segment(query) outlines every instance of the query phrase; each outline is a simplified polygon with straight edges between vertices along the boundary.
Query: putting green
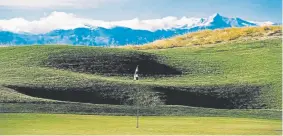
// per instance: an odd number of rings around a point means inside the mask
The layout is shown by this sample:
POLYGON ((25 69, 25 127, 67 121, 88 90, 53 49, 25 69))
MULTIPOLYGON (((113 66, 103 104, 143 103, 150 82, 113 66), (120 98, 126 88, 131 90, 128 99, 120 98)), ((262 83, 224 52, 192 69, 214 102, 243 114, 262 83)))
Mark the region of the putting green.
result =
POLYGON ((271 120, 262 119, 240 118, 218 117, 203 117, 181 116, 154 116, 140 117, 140 128, 136 129, 136 118, 129 116, 109 116, 87 115, 54 114, 28 114, 30 113, 21 114, 5 113, 0 115, 0 134, 122 134, 193 134, 219 134, 228 135, 226 134, 241 135, 245 134, 252 135, 266 134, 269 135, 274 134, 281 135, 281 120, 271 120))

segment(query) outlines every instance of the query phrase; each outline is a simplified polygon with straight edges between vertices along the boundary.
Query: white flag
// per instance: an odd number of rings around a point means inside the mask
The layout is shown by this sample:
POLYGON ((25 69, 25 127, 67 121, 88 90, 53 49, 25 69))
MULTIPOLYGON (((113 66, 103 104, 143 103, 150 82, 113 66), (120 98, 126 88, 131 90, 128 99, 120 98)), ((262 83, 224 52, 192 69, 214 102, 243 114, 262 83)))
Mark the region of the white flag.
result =
POLYGON ((138 70, 138 64, 135 71, 135 74, 137 74, 138 70))
POLYGON ((137 65, 134 75, 134 80, 138 80, 138 65, 137 65))

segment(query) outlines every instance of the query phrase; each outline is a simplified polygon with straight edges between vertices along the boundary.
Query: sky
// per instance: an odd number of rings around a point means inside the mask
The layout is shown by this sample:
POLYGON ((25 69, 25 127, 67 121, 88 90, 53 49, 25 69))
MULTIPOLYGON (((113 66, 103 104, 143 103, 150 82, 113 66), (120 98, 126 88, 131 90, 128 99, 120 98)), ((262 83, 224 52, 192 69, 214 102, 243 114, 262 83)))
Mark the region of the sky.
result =
POLYGON ((60 12, 71 13, 82 18, 89 18, 98 20, 111 21, 128 20, 136 18, 144 20, 145 19, 152 19, 163 18, 169 16, 179 17, 180 18, 184 16, 189 17, 198 17, 198 18, 210 16, 215 13, 219 13, 224 16, 231 17, 239 17, 243 19, 257 21, 269 21, 277 23, 282 23, 282 0, 0 0, 0 20, 15 18, 23 18, 29 20, 36 20, 48 15, 55 11, 60 12))
POLYGON ((64 29, 74 29, 80 27, 89 27, 93 28, 98 27, 111 28, 117 26, 128 27, 128 28, 153 31, 161 29, 168 29, 186 26, 187 27, 201 26, 208 25, 216 13, 218 13, 222 16, 230 18, 238 17, 248 21, 260 24, 264 24, 281 23, 282 17, 281 18, 282 0, 0 0, 0 31, 9 31, 17 33, 35 33, 33 34, 47 33, 53 30, 64 29))

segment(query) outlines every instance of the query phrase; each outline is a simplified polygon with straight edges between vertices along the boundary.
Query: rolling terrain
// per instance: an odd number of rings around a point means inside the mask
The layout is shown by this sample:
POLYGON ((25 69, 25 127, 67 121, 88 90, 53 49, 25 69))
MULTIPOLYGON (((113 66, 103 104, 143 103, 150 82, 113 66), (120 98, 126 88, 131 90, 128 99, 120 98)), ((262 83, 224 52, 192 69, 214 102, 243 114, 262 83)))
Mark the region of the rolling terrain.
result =
MULTIPOLYGON (((258 35, 257 31, 253 31, 251 36, 244 40, 235 39, 217 43, 208 43, 206 39, 199 40, 203 44, 185 45, 191 41, 187 39, 179 39, 180 44, 186 47, 175 48, 169 47, 164 44, 159 44, 160 48, 151 48, 147 45, 137 47, 115 48, 87 47, 49 45, 43 46, 0 47, 0 112, 25 112, 103 114, 120 115, 132 115, 136 113, 133 105, 136 97, 147 102, 140 112, 144 115, 183 115, 206 116, 220 116, 251 117, 281 119, 281 106, 282 102, 281 93, 281 80, 282 65, 281 61, 282 41, 279 37, 281 27, 268 27, 264 29, 259 28, 262 35, 258 35), (134 81, 132 76, 137 64, 140 68, 140 81, 134 81), (275 31, 277 35, 267 35, 275 31)), ((192 33, 192 35, 202 34, 209 38, 216 33, 204 31, 202 32, 192 33)), ((247 28, 232 28, 231 31, 240 32, 245 31, 247 28)), ((220 31, 225 32, 226 30, 215 30, 220 31)))

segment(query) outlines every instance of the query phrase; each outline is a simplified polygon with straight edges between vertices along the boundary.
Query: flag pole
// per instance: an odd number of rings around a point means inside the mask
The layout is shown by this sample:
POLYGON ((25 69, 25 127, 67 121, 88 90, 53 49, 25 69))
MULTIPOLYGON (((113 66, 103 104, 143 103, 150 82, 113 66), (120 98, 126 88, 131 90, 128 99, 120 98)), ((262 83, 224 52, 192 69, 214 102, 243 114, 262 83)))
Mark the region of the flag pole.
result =
MULTIPOLYGON (((138 96, 137 95, 139 94, 136 94, 136 110, 137 108, 136 115, 136 128, 139 128, 139 107, 138 96)), ((138 79, 138 66, 140 65, 137 65, 134 75, 134 81, 137 81, 138 79)))
POLYGON ((139 128, 139 107, 137 103, 137 117, 136 128, 139 128))

